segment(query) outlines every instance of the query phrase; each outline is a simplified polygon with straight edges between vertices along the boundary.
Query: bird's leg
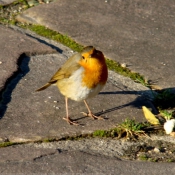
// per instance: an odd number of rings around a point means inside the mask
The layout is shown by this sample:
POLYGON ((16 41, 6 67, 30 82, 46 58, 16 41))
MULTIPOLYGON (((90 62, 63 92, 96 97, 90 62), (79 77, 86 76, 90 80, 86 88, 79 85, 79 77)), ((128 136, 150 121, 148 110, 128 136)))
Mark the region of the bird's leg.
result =
POLYGON ((88 110, 88 113, 82 112, 83 115, 88 116, 94 119, 103 119, 103 117, 94 115, 91 111, 86 101, 84 99, 84 102, 88 110))
POLYGON ((66 117, 63 118, 63 120, 66 120, 69 124, 76 125, 80 125, 78 123, 71 120, 68 113, 68 98, 66 96, 65 98, 66 112, 66 117))

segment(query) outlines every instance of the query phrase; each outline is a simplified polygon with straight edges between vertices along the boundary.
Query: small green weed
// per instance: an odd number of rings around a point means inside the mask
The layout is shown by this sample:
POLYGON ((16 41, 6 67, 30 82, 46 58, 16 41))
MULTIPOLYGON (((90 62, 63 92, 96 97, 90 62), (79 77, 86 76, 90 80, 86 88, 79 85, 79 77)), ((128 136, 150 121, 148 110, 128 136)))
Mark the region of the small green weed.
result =
POLYGON ((145 161, 149 160, 148 159, 147 155, 143 154, 139 156, 139 160, 145 161))
POLYGON ((118 129, 119 128, 125 131, 126 133, 126 138, 131 139, 129 138, 133 138, 143 135, 147 136, 146 135, 144 129, 144 128, 148 126, 150 124, 145 123, 141 123, 137 122, 133 119, 125 119, 123 123, 118 125, 118 129))
POLYGON ((117 127, 110 130, 98 130, 93 132, 92 136, 95 137, 110 137, 115 138, 113 137, 121 138, 126 137, 127 139, 134 138, 137 136, 146 135, 144 131, 144 128, 149 126, 149 124, 145 123, 139 123, 132 119, 124 119, 126 120, 122 123, 118 125, 117 126, 117 127))
POLYGON ((170 120, 171 119, 173 115, 173 111, 161 110, 159 110, 159 111, 162 117, 163 116, 166 120, 170 120))
POLYGON ((146 126, 144 125, 146 124, 137 122, 133 119, 125 119, 123 123, 118 126, 121 127, 121 128, 135 132, 143 131, 141 130, 146 126))

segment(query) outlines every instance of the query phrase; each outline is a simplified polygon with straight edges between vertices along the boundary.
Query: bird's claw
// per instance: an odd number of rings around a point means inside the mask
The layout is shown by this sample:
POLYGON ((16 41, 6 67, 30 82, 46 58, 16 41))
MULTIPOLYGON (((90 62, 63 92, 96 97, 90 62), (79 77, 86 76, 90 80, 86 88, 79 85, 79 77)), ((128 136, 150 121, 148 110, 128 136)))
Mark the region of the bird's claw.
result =
POLYGON ((70 125, 74 125, 78 126, 79 124, 78 123, 74 121, 69 118, 65 117, 63 117, 63 120, 66 120, 68 124, 69 123, 70 125))
POLYGON ((94 115, 93 113, 89 113, 81 112, 84 116, 87 116, 93 118, 94 120, 96 119, 100 120, 98 119, 105 119, 103 117, 94 115))

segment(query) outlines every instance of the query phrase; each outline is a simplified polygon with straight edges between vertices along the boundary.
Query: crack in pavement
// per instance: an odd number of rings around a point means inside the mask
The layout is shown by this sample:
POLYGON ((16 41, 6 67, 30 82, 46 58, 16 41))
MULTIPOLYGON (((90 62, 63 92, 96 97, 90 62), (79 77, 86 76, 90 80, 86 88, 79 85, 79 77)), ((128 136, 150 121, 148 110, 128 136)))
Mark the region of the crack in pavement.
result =
POLYGON ((55 152, 46 154, 41 154, 41 155, 34 158, 33 157, 33 161, 35 161, 44 157, 46 157, 57 154, 57 153, 61 153, 60 152, 59 150, 55 150, 55 152))
POLYGON ((30 59, 29 58, 24 52, 23 54, 21 54, 17 62, 18 67, 16 71, 12 74, 12 76, 8 78, 3 88, 0 92, 0 120, 3 117, 7 108, 8 104, 11 100, 11 96, 13 91, 20 80, 30 71, 28 65, 30 59))

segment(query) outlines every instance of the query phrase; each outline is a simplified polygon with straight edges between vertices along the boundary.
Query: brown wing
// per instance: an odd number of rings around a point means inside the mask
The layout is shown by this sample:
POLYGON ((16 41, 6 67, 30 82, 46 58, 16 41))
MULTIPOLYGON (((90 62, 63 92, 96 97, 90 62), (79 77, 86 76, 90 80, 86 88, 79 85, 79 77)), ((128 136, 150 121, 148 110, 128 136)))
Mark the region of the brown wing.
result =
POLYGON ((79 63, 78 63, 81 58, 82 57, 80 53, 77 53, 75 54, 67 60, 63 66, 56 72, 47 84, 46 84, 42 87, 36 90, 36 91, 40 91, 45 89, 51 85, 56 83, 58 81, 64 78, 69 78, 73 72, 74 72, 80 68, 81 67, 79 63))

